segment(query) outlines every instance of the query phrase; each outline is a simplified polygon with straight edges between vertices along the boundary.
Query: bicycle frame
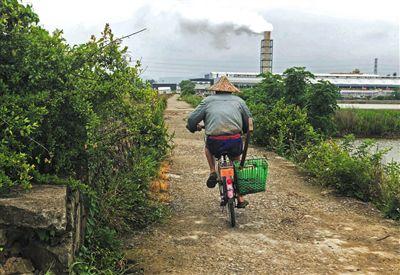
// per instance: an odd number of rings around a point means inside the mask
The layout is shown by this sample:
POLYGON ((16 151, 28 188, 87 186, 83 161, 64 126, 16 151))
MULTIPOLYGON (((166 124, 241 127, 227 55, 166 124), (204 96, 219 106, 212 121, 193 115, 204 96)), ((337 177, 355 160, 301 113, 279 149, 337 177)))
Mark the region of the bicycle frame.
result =
POLYGON ((229 189, 229 191, 233 191, 235 190, 234 185, 234 167, 232 162, 228 157, 224 156, 223 155, 220 159, 216 159, 216 170, 218 174, 218 181, 220 185, 225 185, 224 192, 220 194, 224 194, 227 199, 232 198, 234 198, 235 192, 227 192, 229 189))
POLYGON ((228 215, 229 221, 231 226, 234 227, 236 222, 235 213, 235 209, 237 196, 235 184, 235 176, 234 167, 232 162, 225 154, 221 158, 216 160, 216 170, 218 174, 218 183, 221 201, 221 206, 223 211, 225 210, 225 206, 228 205, 228 215))

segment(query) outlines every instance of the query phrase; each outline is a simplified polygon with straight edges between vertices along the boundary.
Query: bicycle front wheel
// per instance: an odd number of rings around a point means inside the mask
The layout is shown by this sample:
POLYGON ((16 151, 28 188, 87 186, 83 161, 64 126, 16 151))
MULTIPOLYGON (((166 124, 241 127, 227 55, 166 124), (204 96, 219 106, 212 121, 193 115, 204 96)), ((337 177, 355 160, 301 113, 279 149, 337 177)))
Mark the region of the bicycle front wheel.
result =
POLYGON ((229 223, 231 227, 235 227, 236 223, 235 210, 235 201, 232 197, 232 199, 229 199, 227 205, 228 203, 228 217, 229 223))

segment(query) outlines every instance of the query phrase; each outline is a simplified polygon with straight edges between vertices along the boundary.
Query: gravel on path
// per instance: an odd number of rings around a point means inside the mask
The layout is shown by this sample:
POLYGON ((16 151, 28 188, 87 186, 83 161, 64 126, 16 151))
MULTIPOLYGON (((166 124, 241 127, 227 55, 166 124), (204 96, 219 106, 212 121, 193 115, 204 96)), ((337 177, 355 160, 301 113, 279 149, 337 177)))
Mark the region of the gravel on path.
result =
POLYGON ((169 99, 165 117, 170 133, 174 133, 174 147, 169 181, 170 185, 172 216, 169 220, 134 236, 129 241, 132 248, 127 251, 127 258, 137 259, 145 274, 394 274, 400 274, 400 223, 383 218, 373 206, 350 198, 336 197, 332 193, 308 183, 307 178, 299 172, 295 165, 271 152, 251 147, 248 154, 268 157, 270 173, 266 192, 247 196, 250 204, 246 209, 237 211, 237 227, 231 229, 227 223, 227 215, 220 210, 218 189, 208 189, 205 184, 208 174, 207 163, 203 153, 204 143, 202 133, 190 134, 185 127, 185 120, 191 110, 188 104, 178 100, 176 95, 169 99))

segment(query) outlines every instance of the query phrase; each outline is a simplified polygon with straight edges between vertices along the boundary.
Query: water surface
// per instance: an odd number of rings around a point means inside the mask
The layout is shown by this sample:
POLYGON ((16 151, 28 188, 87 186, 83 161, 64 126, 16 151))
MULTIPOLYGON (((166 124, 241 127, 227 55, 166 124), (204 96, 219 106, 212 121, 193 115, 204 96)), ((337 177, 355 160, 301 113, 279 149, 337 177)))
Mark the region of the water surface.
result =
MULTIPOLYGON (((385 154, 383 161, 385 163, 387 163, 393 160, 394 161, 400 162, 400 139, 375 139, 377 146, 371 149, 374 150, 378 150, 386 148, 391 148, 390 151, 385 154)), ((362 139, 356 140, 356 144, 360 144, 362 141, 362 139)))

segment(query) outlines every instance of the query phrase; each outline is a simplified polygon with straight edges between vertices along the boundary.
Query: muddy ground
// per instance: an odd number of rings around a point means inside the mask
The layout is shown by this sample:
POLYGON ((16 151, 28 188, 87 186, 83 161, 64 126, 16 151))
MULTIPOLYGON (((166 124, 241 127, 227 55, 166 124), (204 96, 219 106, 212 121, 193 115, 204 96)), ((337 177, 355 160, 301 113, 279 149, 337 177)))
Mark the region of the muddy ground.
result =
POLYGON ((175 96, 169 99, 165 117, 168 124, 170 133, 174 133, 174 146, 169 177, 171 199, 172 217, 164 223, 137 235, 128 241, 130 248, 127 252, 127 257, 138 261, 145 274, 338 274, 400 274, 400 227, 398 223, 382 218, 381 214, 372 206, 350 198, 337 197, 324 189, 311 185, 294 165, 273 153, 251 147, 249 155, 267 156, 270 168, 267 191, 247 196, 250 204, 246 209, 238 211, 236 228, 230 228, 227 223, 227 215, 220 210, 218 189, 208 189, 205 184, 208 174, 208 168, 203 152, 204 143, 202 133, 192 134, 185 129, 185 119, 191 110, 190 105, 180 101, 175 96))

